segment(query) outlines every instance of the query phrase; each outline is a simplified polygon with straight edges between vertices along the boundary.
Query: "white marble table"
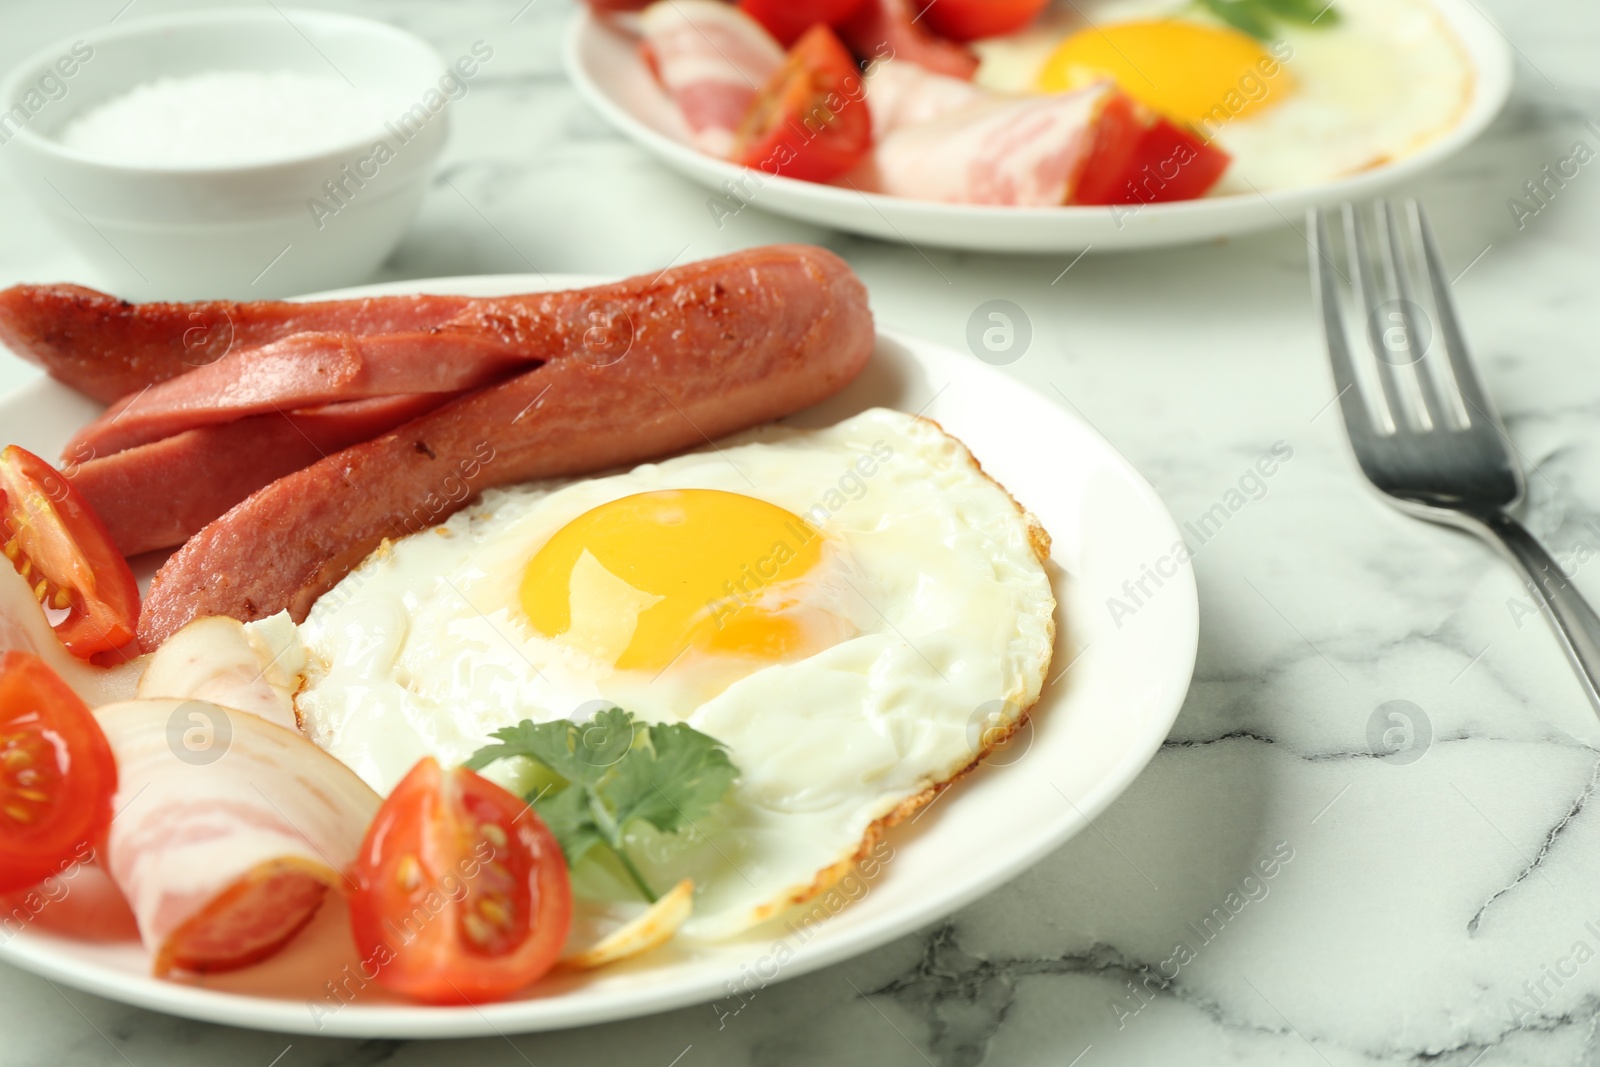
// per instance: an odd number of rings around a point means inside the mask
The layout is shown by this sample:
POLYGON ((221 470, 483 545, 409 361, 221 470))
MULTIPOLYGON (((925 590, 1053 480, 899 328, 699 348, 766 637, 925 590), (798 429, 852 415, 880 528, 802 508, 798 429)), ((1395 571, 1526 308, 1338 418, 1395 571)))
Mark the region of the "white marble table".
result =
MULTIPOLYGON (((997 296, 1020 304, 1034 325, 1031 349, 1006 369, 1049 396, 1065 396, 1148 476, 1181 523, 1205 513, 1278 441, 1294 455, 1197 553, 1203 632, 1194 687, 1170 739, 1140 779, 1088 832, 980 904, 866 957, 768 989, 723 1027, 709 1006, 592 1029, 441 1044, 313 1039, 234 1030, 149 1014, 0 967, 0 1064, 106 1064, 644 1064, 1100 1065, 1171 1063, 1491 1065, 1600 1062, 1600 807, 1600 726, 1510 571, 1473 540, 1399 517, 1361 489, 1346 454, 1310 312, 1303 240, 1293 229, 1178 251, 1060 260, 918 251, 801 226, 750 209, 718 230, 701 191, 658 168, 602 124, 565 85, 557 53, 566 0, 349 0, 339 6, 409 26, 453 56, 481 37, 497 54, 460 106, 446 165, 384 278, 520 271, 623 273, 778 239, 820 242, 844 254, 868 282, 881 321, 961 349, 972 310, 997 296), (1397 699, 1432 741, 1408 764, 1375 758, 1368 723, 1397 699), (1273 849, 1292 857, 1269 882, 1244 884, 1236 914, 1205 922, 1273 849)), ((1588 167, 1520 230, 1506 200, 1580 139, 1600 148, 1585 120, 1600 119, 1600 7, 1577 0, 1484 0, 1521 53, 1511 105, 1482 141, 1412 190, 1431 206, 1484 374, 1530 471, 1530 523, 1559 553, 1600 554, 1600 330, 1594 315, 1600 172, 1588 167)), ((96 278, 0 176, 0 283, 96 278)), ((56 36, 105 24, 128 0, 0 7, 0 69, 56 36)), ((21 384, 33 371, 2 359, 0 388, 21 384)), ((1600 566, 1576 579, 1600 598, 1600 566)), ((136 0, 139 15, 177 5, 136 0)))

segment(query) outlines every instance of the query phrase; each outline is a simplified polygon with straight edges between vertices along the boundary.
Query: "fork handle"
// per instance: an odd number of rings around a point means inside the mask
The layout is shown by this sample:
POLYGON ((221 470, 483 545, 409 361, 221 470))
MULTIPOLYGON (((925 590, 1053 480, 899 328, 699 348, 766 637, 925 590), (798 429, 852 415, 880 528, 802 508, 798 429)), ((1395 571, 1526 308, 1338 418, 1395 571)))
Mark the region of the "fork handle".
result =
POLYGON ((1482 518, 1485 524, 1511 558, 1525 573, 1530 591, 1537 597, 1582 685, 1593 708, 1600 715, 1600 618, 1567 577, 1558 563, 1519 521, 1503 511, 1482 518))

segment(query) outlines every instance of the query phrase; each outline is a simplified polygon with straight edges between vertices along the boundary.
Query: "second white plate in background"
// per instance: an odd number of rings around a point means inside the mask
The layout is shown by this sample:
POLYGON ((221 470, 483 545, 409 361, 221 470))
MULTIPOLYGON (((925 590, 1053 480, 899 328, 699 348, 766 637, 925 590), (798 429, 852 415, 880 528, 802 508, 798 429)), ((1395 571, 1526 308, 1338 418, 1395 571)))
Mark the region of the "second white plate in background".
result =
MULTIPOLYGON (((1214 197, 1114 211, 1105 207, 1018 208, 925 202, 763 174, 751 203, 760 210, 900 243, 997 252, 1076 252, 1091 248, 1102 251, 1174 245, 1255 231, 1301 218, 1307 208, 1372 197, 1385 187, 1436 165, 1475 139, 1502 108, 1511 88, 1513 69, 1510 47, 1500 30, 1469 0, 1433 0, 1440 14, 1463 45, 1475 73, 1473 97, 1456 128, 1409 156, 1340 180, 1279 192, 1214 197)), ((567 72, 584 99, 615 127, 664 164, 722 196, 727 182, 745 181, 746 169, 689 145, 682 120, 641 59, 635 41, 581 8, 569 24, 564 55, 567 72)))

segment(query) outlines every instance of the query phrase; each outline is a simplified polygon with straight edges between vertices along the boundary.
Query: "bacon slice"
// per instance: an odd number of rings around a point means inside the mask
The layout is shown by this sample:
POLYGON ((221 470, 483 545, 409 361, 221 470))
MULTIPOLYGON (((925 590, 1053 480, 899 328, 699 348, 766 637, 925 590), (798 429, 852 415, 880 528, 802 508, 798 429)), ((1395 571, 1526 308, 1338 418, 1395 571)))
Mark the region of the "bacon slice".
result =
POLYGON ((170 637, 150 660, 136 690, 139 699, 197 699, 253 714, 266 721, 290 730, 299 730, 293 701, 305 666, 305 653, 293 623, 281 614, 248 627, 234 619, 218 616, 198 618, 170 637))
POLYGON ((710 154, 726 158, 731 153, 737 129, 753 105, 761 88, 777 73, 784 61, 784 50, 763 26, 735 7, 712 0, 663 0, 648 7, 639 18, 657 77, 676 102, 693 135, 696 146, 710 154))
POLYGON ((841 259, 808 245, 759 248, 593 289, 522 298, 506 307, 501 325, 550 359, 536 369, 462 398, 382 437, 348 449, 267 486, 195 536, 160 569, 144 601, 139 639, 151 649, 194 617, 215 613, 249 621, 287 609, 298 622, 317 599, 382 542, 439 522, 489 486, 596 471, 669 453, 802 409, 835 393, 860 373, 876 341, 865 288, 841 259))
POLYGON ((104 456, 201 427, 325 404, 406 394, 459 392, 486 384, 529 362, 526 354, 481 330, 441 329, 429 332, 367 336, 322 333, 297 335, 264 347, 237 351, 214 363, 123 398, 72 438, 63 454, 104 456))
POLYGON ((86 845, 81 848, 86 857, 31 888, 0 896, 0 942, 27 929, 44 929, 63 936, 94 942, 126 941, 138 939, 137 925, 126 900, 96 853, 86 845))
POLYGON ((333 331, 359 335, 427 330, 446 322, 471 301, 467 297, 419 295, 305 303, 259 302, 132 303, 76 285, 19 285, 0 291, 0 343, 78 391, 105 403, 213 362, 231 351, 265 345, 297 333, 333 331))
POLYGON ((938 36, 919 19, 925 4, 924 0, 866 0, 838 29, 841 39, 861 59, 914 64, 938 73, 969 80, 976 74, 979 62, 975 54, 965 46, 938 36))
POLYGON ((1067 202, 1092 145, 1096 119, 1114 90, 1108 85, 1096 85, 1073 93, 985 97, 920 124, 904 127, 885 138, 874 150, 874 164, 881 191, 898 196, 954 203, 1024 206, 1058 206, 1067 202))
POLYGON ((115 703, 95 711, 116 756, 120 781, 107 846, 110 872, 131 905, 157 976, 176 969, 209 973, 245 966, 275 952, 311 919, 328 891, 339 884, 382 800, 354 772, 295 732, 245 712, 194 699, 150 699, 115 703), (196 745, 173 744, 173 732, 195 732, 196 745))
POLYGON ((885 60, 874 63, 866 75, 869 110, 873 123, 873 139, 876 144, 898 130, 926 122, 991 95, 984 89, 967 80, 939 73, 913 63, 885 60))
POLYGON ((378 436, 449 401, 453 394, 421 394, 347 402, 282 414, 261 415, 189 431, 65 468, 69 481, 80 491, 105 523, 118 550, 126 556, 179 545, 255 491, 348 446, 378 436))

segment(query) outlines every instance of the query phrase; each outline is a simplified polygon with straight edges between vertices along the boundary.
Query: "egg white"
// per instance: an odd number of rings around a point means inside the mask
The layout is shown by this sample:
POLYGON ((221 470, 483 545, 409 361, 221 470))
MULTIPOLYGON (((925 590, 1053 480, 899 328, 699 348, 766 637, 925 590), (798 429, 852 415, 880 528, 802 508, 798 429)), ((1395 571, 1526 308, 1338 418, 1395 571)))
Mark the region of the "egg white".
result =
MULTIPOLYGON (((1294 84, 1289 89, 1270 88, 1272 106, 1236 114, 1211 128, 1216 143, 1233 157, 1233 163, 1208 196, 1252 193, 1300 187, 1344 177, 1410 155, 1459 124, 1471 99, 1475 76, 1468 55, 1430 0, 1335 0, 1336 19, 1310 26, 1280 20, 1277 40, 1263 44, 1281 60, 1294 84)), ((1052 14, 1017 35, 980 42, 979 82, 1003 91, 1028 91, 1058 43, 1089 24, 1103 28, 1121 22, 1167 17, 1205 21, 1187 0, 1107 0, 1052 14)))
MULTIPOLYGON (((631 846, 651 882, 663 888, 687 877, 696 883, 694 915, 683 934, 716 938, 741 931, 827 889, 888 819, 908 812, 976 760, 998 726, 1015 725, 1040 695, 1052 650, 1054 597, 1042 560, 1048 539, 1002 488, 984 475, 964 446, 927 421, 877 408, 821 431, 766 427, 700 451, 611 476, 494 491, 444 524, 383 548, 321 599, 299 630, 309 661, 297 708, 307 735, 384 793, 424 754, 453 765, 471 754, 496 729, 524 719, 584 718, 599 702, 619 704, 646 721, 685 721, 726 744, 741 776, 714 819, 670 840, 638 829, 631 846), (596 663, 531 629, 517 598, 524 566, 538 547, 573 519, 606 501, 663 487, 723 490, 765 500, 809 519, 827 540, 823 559, 805 578, 803 598, 840 620, 845 639, 806 659, 762 666, 702 702, 703 672, 667 670, 653 680, 596 663)), ((580 893, 626 895, 603 865, 584 861, 576 883, 580 893)))

